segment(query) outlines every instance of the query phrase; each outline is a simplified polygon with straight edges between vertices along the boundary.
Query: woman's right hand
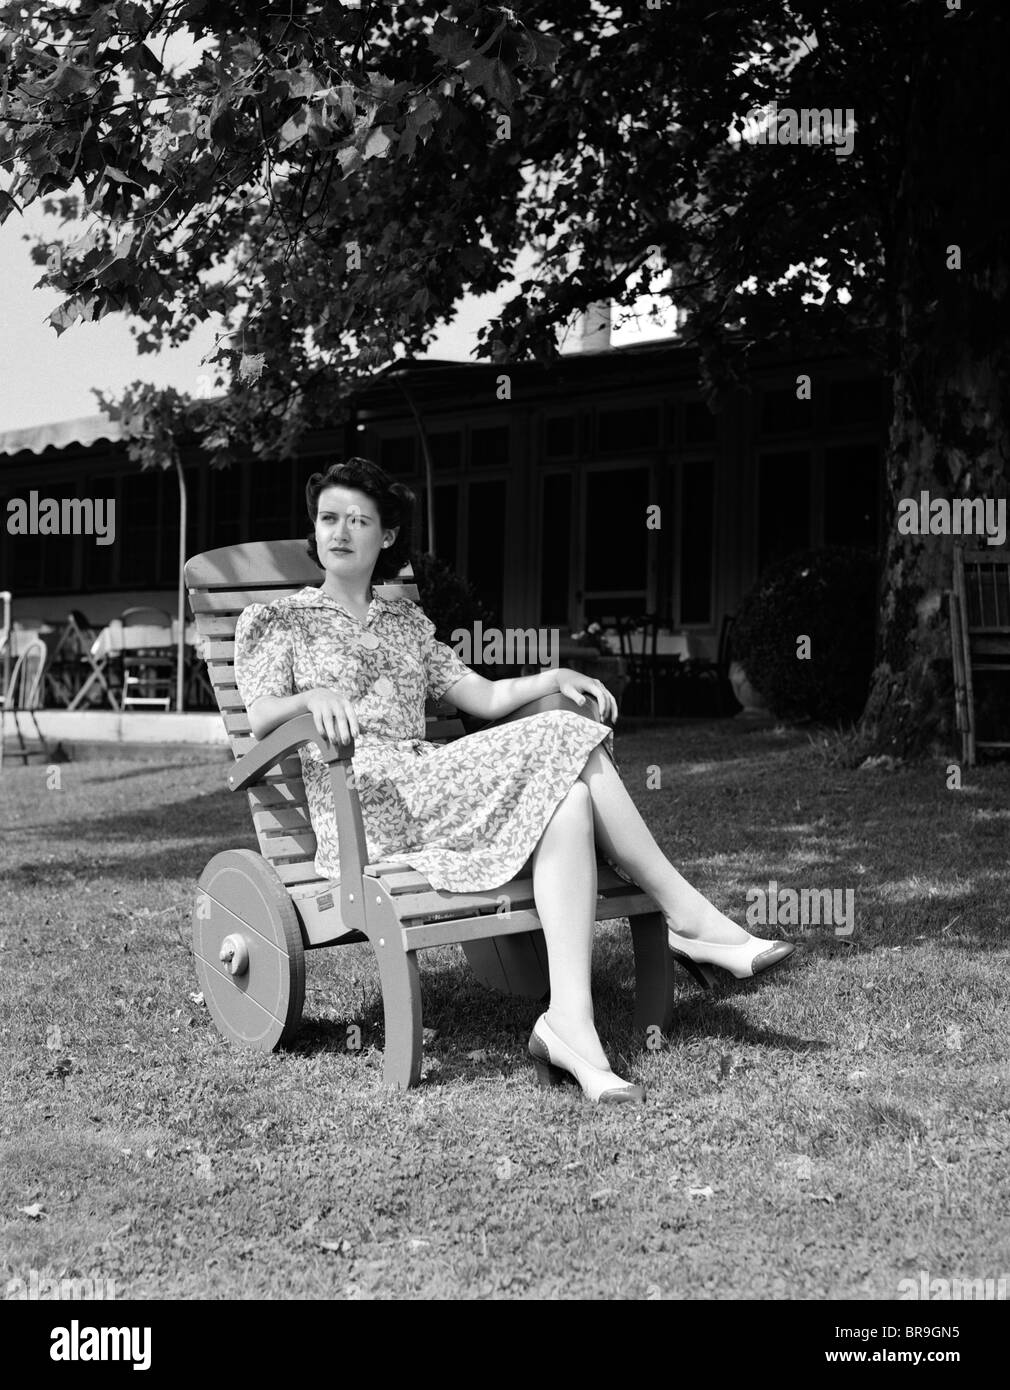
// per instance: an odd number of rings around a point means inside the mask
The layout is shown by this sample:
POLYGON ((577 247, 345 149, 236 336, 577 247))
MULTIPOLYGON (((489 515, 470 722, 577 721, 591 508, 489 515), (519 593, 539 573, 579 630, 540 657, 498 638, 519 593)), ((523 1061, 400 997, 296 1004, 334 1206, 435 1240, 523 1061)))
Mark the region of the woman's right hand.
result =
POLYGON ((312 714, 317 731, 332 744, 346 744, 359 735, 359 728, 355 710, 350 700, 335 690, 328 688, 314 688, 306 693, 304 697, 307 712, 312 714))

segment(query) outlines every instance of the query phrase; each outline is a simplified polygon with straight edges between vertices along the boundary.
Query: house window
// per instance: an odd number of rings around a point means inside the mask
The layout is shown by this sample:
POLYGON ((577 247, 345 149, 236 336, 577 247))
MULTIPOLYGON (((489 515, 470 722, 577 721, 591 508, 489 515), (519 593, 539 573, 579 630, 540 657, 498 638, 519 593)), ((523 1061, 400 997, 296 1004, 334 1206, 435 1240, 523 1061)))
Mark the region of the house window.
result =
POLYGON ((826 544, 853 545, 876 549, 879 535, 879 500, 883 468, 879 447, 874 444, 855 444, 827 448, 825 452, 824 505, 824 539, 826 544))
MULTIPOLYGON (((2 538, 11 554, 10 564, 14 570, 16 590, 27 592, 61 591, 73 588, 77 556, 85 545, 90 548, 112 550, 113 546, 98 547, 95 536, 64 535, 60 533, 37 535, 6 535, 2 538)), ((54 499, 59 507, 60 518, 57 524, 62 525, 62 500, 77 497, 77 488, 72 482, 35 488, 39 495, 39 505, 45 499, 54 499)), ((26 484, 12 495, 29 503, 32 486, 26 484)), ((117 540, 119 533, 119 518, 116 514, 117 540)), ((5 506, 4 519, 5 529, 8 519, 5 506)), ((32 522, 30 506, 28 524, 32 522)))
POLYGON ((127 473, 122 479, 121 501, 117 509, 117 539, 120 556, 119 582, 124 585, 155 585, 161 577, 157 572, 158 540, 162 529, 162 506, 164 475, 160 468, 127 473))
POLYGON ((502 425, 472 428, 470 434, 470 464, 476 467, 507 467, 509 463, 510 445, 510 432, 508 424, 502 425))
MULTIPOLYGON (((114 566, 121 547, 117 544, 100 546, 93 543, 85 545, 83 555, 84 587, 92 591, 110 587, 116 582, 114 566)), ((120 498, 120 487, 124 479, 120 476, 95 476, 87 478, 84 482, 90 496, 105 500, 107 508, 109 499, 116 500, 116 528, 118 541, 127 522, 120 498)))
POLYGON ((759 459, 758 482, 758 570, 763 571, 768 565, 794 552, 810 548, 811 459, 808 452, 777 452, 762 454, 759 459))
POLYGON ((797 399, 795 387, 765 391, 762 398, 760 429, 763 435, 776 435, 802 432, 811 430, 813 420, 813 404, 811 400, 797 399))
POLYGON ((253 540, 287 539, 293 535, 294 487, 294 476, 291 462, 258 458, 250 462, 250 513, 249 534, 253 540))
POLYGON ((684 442, 688 445, 707 444, 716 440, 717 434, 718 420, 704 401, 687 401, 684 405, 684 442))
POLYGON ((542 625, 566 627, 569 622, 569 596, 571 580, 572 480, 571 473, 547 474, 542 480, 543 496, 541 542, 540 551, 542 559, 540 609, 542 625))
POLYGON ((436 472, 455 472, 459 470, 462 462, 462 434, 458 431, 429 433, 428 440, 433 466, 436 472))
POLYGON ((501 617, 504 592, 506 485, 505 481, 489 481, 469 484, 467 504, 467 577, 497 618, 501 617))
POLYGON ((834 427, 856 425, 882 425, 884 415, 883 382, 878 378, 854 378, 830 382, 828 394, 828 423, 834 427))
POLYGON ((680 624, 704 624, 711 621, 714 500, 714 463, 710 460, 685 462, 682 469, 681 502, 680 586, 680 624))
POLYGON ((238 465, 232 464, 223 468, 210 469, 208 478, 212 530, 209 537, 211 548, 237 543, 247 538, 247 530, 244 524, 242 504, 244 473, 238 465))
POLYGON ((659 439, 659 411, 657 405, 643 407, 599 410, 597 420, 597 446, 600 453, 624 453, 639 449, 655 447, 659 439))
MULTIPOLYGON (((457 540, 459 499, 459 485, 454 483, 435 486, 434 499, 436 537, 436 557, 455 571, 458 561, 458 544, 457 540)), ((418 491, 415 515, 417 546, 423 554, 428 551, 428 514, 426 493, 423 488, 418 491)))
POLYGON ((413 434, 382 439, 379 448, 379 462, 385 470, 395 475, 410 475, 416 471, 416 442, 413 434))
POLYGON ((566 459, 574 457, 577 451, 576 415, 564 415, 549 417, 544 421, 544 457, 551 459, 561 458, 566 459))

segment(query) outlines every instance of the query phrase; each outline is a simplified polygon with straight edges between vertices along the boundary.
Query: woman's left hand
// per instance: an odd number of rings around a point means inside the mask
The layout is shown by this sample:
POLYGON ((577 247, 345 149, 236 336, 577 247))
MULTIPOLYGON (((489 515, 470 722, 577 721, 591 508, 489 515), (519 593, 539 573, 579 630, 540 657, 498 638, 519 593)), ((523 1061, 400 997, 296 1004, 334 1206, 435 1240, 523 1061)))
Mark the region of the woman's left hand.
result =
POLYGON ((558 668, 556 672, 557 686, 560 693, 571 698, 581 705, 585 704, 585 698, 587 694, 594 697, 599 707, 601 721, 613 723, 616 719, 618 711, 615 698, 603 683, 580 672, 566 668, 558 668))

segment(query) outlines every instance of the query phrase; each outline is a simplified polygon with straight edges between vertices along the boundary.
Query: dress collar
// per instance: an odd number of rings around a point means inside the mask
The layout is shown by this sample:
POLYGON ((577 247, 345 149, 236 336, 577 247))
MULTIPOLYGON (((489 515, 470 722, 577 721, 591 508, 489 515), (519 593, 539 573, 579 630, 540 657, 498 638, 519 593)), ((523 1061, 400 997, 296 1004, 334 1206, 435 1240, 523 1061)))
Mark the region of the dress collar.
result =
MULTIPOLYGON (((303 608, 318 608, 333 609, 347 616, 357 623, 357 619, 337 600, 327 593, 319 586, 307 586, 291 595, 282 598, 279 602, 288 606, 303 608)), ((372 585, 369 618, 379 612, 386 605, 387 600, 376 592, 376 586, 372 585)))

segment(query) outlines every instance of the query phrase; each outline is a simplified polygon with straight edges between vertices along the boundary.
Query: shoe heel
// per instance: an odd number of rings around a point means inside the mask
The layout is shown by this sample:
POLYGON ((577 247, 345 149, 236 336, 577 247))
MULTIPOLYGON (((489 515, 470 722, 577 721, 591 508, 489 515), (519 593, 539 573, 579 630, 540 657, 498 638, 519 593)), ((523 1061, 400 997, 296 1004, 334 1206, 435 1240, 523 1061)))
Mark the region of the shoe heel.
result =
POLYGON ((686 955, 675 950, 671 953, 679 965, 688 972, 697 983, 704 989, 712 989, 716 983, 716 979, 713 968, 706 963, 696 962, 686 955))
POLYGON ((544 1089, 563 1085, 568 1078, 567 1073, 550 1063, 533 1056, 533 1063, 538 1086, 544 1089))

